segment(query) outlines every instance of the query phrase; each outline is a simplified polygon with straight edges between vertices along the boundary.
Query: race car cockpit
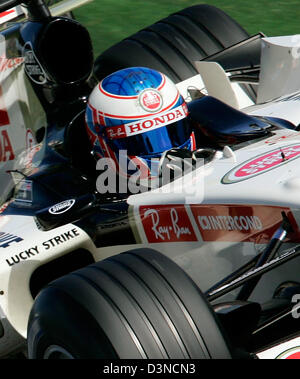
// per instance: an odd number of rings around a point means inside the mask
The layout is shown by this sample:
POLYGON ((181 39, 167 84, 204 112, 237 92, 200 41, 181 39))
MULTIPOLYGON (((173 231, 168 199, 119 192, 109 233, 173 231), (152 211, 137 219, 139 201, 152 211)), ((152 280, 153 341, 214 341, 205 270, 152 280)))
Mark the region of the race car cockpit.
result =
POLYGON ((205 96, 193 101, 188 104, 190 115, 189 115, 195 135, 198 148, 199 145, 219 149, 225 146, 232 146, 247 141, 270 136, 273 130, 280 128, 296 129, 295 125, 288 121, 282 119, 269 117, 253 116, 247 114, 234 108, 211 96, 205 96))

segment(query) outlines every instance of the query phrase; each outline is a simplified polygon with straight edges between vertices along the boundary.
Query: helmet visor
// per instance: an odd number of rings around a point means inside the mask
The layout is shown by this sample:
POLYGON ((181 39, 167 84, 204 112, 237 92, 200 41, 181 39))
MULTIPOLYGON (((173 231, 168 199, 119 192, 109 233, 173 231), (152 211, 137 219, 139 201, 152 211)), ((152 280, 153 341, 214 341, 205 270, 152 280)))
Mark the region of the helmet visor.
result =
POLYGON ((143 157, 160 156, 163 152, 172 148, 180 147, 188 141, 191 135, 191 128, 186 117, 183 119, 155 130, 124 138, 111 140, 107 139, 106 141, 111 148, 116 152, 122 150, 126 150, 128 155, 139 156, 143 157))

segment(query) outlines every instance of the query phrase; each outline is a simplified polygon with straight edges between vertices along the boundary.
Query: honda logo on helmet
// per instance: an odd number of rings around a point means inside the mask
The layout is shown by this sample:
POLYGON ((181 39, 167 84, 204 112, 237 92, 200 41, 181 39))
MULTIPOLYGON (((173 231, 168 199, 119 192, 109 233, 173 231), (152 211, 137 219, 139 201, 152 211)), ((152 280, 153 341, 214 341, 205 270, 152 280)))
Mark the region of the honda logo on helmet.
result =
POLYGON ((188 111, 187 107, 184 102, 183 104, 177 107, 163 113, 141 120, 134 122, 116 126, 106 128, 106 134, 109 139, 117 139, 132 136, 162 127, 183 119, 188 115, 188 111))
POLYGON ((142 91, 139 96, 139 102, 142 108, 147 111, 150 112, 156 112, 160 110, 162 108, 163 104, 163 100, 161 95, 157 90, 151 89, 147 89, 143 91, 142 91))

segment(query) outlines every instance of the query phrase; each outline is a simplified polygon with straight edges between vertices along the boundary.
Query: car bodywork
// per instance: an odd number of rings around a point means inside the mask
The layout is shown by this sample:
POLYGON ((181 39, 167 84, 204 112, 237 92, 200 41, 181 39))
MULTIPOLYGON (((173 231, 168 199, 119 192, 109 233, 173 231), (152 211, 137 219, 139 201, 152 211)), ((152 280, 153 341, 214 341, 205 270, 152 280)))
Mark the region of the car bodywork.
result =
MULTIPOLYGON (((0 341, 0 354, 4 356, 24 346, 29 314, 38 291, 51 280, 74 269, 136 247, 151 247, 169 257, 184 269, 209 298, 215 294, 213 286, 262 252, 286 220, 293 230, 282 237, 285 241, 276 252, 283 258, 289 249, 299 244, 300 236, 299 175, 300 135, 297 129, 300 120, 297 64, 299 56, 285 53, 297 46, 297 40, 287 37, 279 40, 269 39, 260 34, 234 47, 237 52, 248 44, 263 44, 261 66, 253 68, 254 78, 249 79, 249 69, 224 70, 220 63, 232 49, 225 49, 221 55, 197 63, 199 74, 176 85, 188 102, 200 97, 196 110, 199 124, 207 126, 207 132, 214 134, 221 130, 221 136, 216 137, 219 143, 212 156, 196 170, 159 189, 135 195, 95 194, 95 161, 87 154, 88 147, 83 128, 83 114, 89 93, 97 81, 91 74, 90 40, 77 23, 59 18, 45 28, 42 22, 31 21, 10 26, 3 30, 0 36, 1 63, 0 68, 0 214, 0 306, 3 331, 0 341), (71 46, 67 53, 76 47, 87 62, 79 72, 71 72, 67 79, 62 75, 67 54, 61 55, 66 41, 77 32, 85 38, 83 43, 71 46), (63 31, 67 31, 59 47, 50 45, 51 40, 63 31), (273 54, 284 69, 272 71, 273 54), (289 81, 284 67, 296 67, 294 71, 288 71, 289 81), (42 36, 38 42, 31 35, 42 36), (288 82, 286 87, 277 83, 288 82), (57 55, 51 59, 57 48, 57 55)), ((295 259, 275 268, 262 278, 251 295, 251 300, 262 304, 271 298, 277 286, 286 281, 295 282, 299 280, 300 261, 295 252, 295 259)), ((298 324, 292 326, 286 341, 274 350, 260 346, 259 357, 276 357, 292 348, 299 348, 298 324)), ((240 291, 236 288, 219 297, 228 300, 235 299, 240 291)), ((293 310, 295 323, 299 312, 296 301, 288 307, 289 315, 293 310)))

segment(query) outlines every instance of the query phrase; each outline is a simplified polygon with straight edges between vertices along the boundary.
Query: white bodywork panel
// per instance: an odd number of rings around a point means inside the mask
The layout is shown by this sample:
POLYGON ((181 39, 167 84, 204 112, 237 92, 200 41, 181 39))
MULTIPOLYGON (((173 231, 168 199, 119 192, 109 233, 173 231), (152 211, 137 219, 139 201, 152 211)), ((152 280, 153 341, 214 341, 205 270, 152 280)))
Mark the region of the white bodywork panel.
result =
POLYGON ((288 341, 286 341, 279 345, 272 347, 271 348, 257 353, 258 358, 261 359, 300 359, 300 337, 297 337, 292 339, 288 341))
POLYGON ((243 109, 244 112, 251 115, 257 115, 282 118, 289 121, 296 126, 300 125, 299 124, 300 116, 299 102, 300 96, 300 92, 296 93, 282 97, 276 100, 262 104, 256 105, 255 106, 243 109))
POLYGON ((265 38, 262 39, 261 67, 257 103, 264 103, 295 92, 299 90, 300 86, 300 56, 299 52, 300 42, 300 35, 289 36, 265 38))
POLYGON ((300 82, 300 35, 289 36, 262 38, 261 63, 259 82, 257 86, 257 97, 256 104, 259 104, 259 108, 249 108, 255 105, 253 101, 243 90, 237 82, 230 82, 230 77, 218 63, 214 62, 197 61, 195 64, 199 74, 176 85, 187 101, 191 100, 188 95, 188 89, 196 89, 205 94, 210 95, 237 109, 244 110, 248 113, 255 114, 256 109, 260 109, 260 115, 286 118, 295 124, 299 119, 299 115, 294 104, 290 105, 287 101, 288 96, 299 96, 300 82), (281 108, 277 102, 285 102, 281 108), (276 110, 273 108, 276 103, 276 110))
POLYGON ((199 61, 195 62, 197 70, 202 78, 206 88, 208 95, 215 97, 234 108, 238 109, 240 108, 237 96, 230 82, 230 81, 222 67, 216 62, 211 62, 199 61))
POLYGON ((201 70, 206 66, 205 73, 199 74, 187 79, 186 80, 176 84, 177 87, 186 102, 193 100, 193 98, 191 94, 193 91, 202 93, 204 95, 210 95, 237 109, 242 109, 254 105, 254 103, 237 82, 229 83, 228 76, 221 66, 213 62, 195 62, 195 66, 201 63, 201 70), (217 71, 220 79, 217 85, 214 80, 215 78, 214 72, 209 69, 213 66, 217 71), (202 63, 208 64, 204 66, 202 63))

